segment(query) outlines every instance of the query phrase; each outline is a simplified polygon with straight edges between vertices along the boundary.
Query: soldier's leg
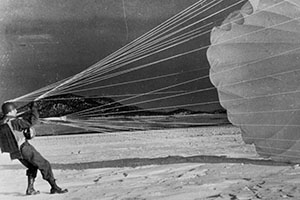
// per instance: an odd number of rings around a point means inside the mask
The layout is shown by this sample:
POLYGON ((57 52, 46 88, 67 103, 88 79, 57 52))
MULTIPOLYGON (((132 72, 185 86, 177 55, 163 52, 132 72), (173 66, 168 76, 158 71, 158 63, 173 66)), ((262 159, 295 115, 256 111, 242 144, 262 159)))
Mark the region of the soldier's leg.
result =
POLYGON ((38 168, 34 166, 26 160, 24 159, 19 159, 20 162, 26 167, 27 167, 27 170, 26 174, 28 178, 28 185, 26 191, 26 195, 35 195, 40 193, 40 192, 35 190, 34 187, 34 183, 37 173, 38 168))
POLYGON ((22 152, 22 156, 24 153, 24 157, 33 165, 37 167, 40 171, 44 180, 48 181, 48 182, 51 186, 50 194, 51 193, 63 193, 67 192, 67 190, 63 190, 59 187, 56 185, 55 180, 50 163, 31 145, 27 142, 24 146, 21 152, 22 152))
POLYGON ((25 159, 19 159, 19 161, 27 168, 26 175, 28 176, 32 176, 30 177, 36 178, 38 169, 37 167, 33 165, 25 159))

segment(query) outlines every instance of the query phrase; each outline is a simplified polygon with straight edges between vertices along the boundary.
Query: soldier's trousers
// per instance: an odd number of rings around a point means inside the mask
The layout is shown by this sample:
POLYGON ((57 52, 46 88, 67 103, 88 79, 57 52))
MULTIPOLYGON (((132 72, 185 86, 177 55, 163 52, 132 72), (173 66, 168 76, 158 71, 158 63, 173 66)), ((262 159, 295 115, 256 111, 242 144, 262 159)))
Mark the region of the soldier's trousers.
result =
POLYGON ((44 180, 54 180, 52 169, 50 164, 34 147, 26 141, 20 147, 22 158, 18 160, 27 168, 27 170, 26 175, 34 178, 37 176, 37 171, 40 170, 40 171, 44 180))

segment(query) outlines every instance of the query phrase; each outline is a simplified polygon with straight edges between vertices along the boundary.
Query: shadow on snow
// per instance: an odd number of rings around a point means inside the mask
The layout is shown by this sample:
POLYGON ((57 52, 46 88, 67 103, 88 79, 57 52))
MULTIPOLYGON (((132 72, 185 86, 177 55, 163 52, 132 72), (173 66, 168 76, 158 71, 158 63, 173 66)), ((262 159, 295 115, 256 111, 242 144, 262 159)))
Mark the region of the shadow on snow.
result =
MULTIPOLYGON (((230 158, 226 156, 217 156, 199 155, 197 156, 191 156, 187 157, 181 156, 172 156, 153 158, 132 158, 113 160, 99 161, 80 163, 73 163, 65 164, 53 163, 52 165, 53 169, 61 169, 68 170, 66 169, 82 170, 86 169, 107 168, 134 167, 152 165, 166 165, 170 164, 191 163, 216 164, 221 163, 226 163, 249 164, 255 165, 276 166, 287 166, 292 164, 290 163, 282 162, 278 162, 270 160, 259 159, 237 158, 230 158)), ((6 165, 1 167, 8 169, 20 169, 24 167, 20 164, 21 165, 6 165)))

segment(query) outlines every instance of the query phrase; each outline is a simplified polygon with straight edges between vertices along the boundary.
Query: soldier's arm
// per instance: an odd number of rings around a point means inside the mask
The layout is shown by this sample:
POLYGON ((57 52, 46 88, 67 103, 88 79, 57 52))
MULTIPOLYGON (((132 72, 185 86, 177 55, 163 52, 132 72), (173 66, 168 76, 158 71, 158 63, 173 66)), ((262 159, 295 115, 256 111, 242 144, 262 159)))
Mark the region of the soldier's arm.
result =
POLYGON ((30 127, 37 123, 38 119, 39 119, 39 115, 38 111, 37 106, 34 102, 32 106, 31 105, 31 110, 27 118, 25 119, 21 118, 17 118, 17 119, 11 121, 11 124, 14 130, 18 130, 20 131, 30 127))

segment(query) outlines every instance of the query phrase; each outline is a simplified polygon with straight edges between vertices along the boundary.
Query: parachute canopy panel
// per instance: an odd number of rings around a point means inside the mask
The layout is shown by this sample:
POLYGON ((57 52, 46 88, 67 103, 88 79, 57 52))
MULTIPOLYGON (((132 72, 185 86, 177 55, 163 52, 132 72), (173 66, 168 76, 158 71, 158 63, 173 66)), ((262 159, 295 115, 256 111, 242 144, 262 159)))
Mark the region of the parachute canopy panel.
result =
POLYGON ((211 66, 210 73, 210 79, 217 89, 221 105, 227 109, 229 120, 235 125, 239 126, 242 130, 243 134, 243 138, 246 143, 254 143, 259 154, 276 160, 298 162, 300 161, 300 94, 299 90, 300 80, 300 2, 295 0, 251 0, 243 6, 241 10, 235 12, 228 16, 221 26, 214 28, 211 33, 211 45, 207 52, 208 59, 211 66))

